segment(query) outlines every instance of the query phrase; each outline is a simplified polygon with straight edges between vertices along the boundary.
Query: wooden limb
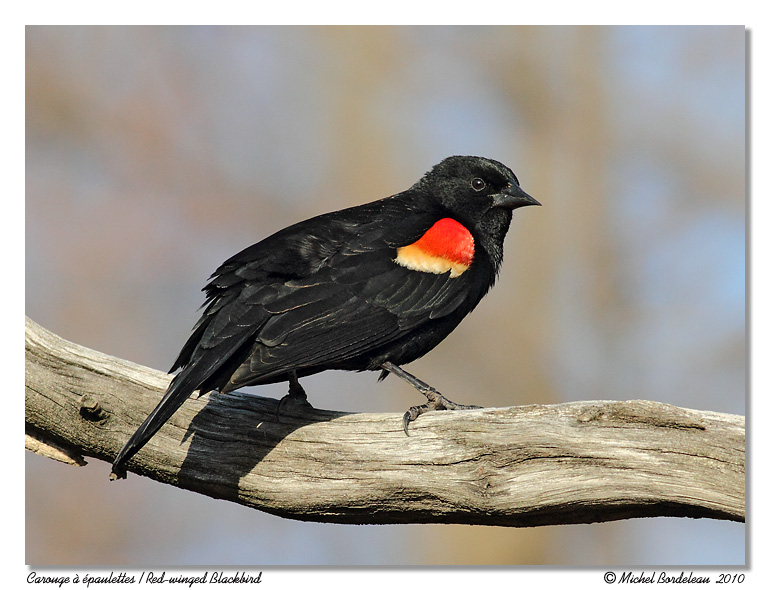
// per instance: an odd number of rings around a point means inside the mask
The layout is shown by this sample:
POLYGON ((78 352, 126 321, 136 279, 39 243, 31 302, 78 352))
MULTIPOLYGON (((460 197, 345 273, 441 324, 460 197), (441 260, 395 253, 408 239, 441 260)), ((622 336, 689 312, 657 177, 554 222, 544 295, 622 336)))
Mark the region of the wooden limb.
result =
MULTIPOLYGON (((312 409, 298 417, 277 416, 277 400, 237 392, 191 398, 128 464, 128 470, 169 484, 294 519, 346 523, 459 523, 507 526, 529 526, 606 521, 625 518, 658 516, 703 517, 744 521, 744 417, 686 409, 649 401, 598 401, 429 413, 411 425, 409 438, 403 434, 401 414, 352 414, 312 409)), ((123 444, 157 403, 171 379, 168 375, 67 342, 26 319, 26 433, 34 440, 59 447, 69 457, 91 456, 110 462, 123 444)))

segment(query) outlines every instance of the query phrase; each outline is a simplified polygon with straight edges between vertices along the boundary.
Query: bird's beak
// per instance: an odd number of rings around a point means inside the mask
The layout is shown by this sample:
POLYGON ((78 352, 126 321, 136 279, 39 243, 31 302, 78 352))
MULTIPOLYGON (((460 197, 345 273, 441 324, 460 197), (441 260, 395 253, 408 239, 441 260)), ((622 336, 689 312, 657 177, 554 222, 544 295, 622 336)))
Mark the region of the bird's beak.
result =
POLYGON ((541 205, 539 202, 525 192, 517 184, 512 184, 499 193, 493 196, 493 206, 510 209, 512 210, 521 207, 533 205, 541 205))

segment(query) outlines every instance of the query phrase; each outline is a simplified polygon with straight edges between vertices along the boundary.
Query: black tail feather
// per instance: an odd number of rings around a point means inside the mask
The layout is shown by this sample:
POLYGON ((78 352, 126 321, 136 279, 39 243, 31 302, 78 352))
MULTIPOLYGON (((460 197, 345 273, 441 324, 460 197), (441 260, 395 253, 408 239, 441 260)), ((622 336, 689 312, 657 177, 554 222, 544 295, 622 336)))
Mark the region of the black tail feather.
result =
POLYGON ((183 404, 190 395, 197 389, 200 379, 190 371, 183 371, 174 378, 164 396, 157 406, 149 415, 120 451, 114 460, 110 479, 121 479, 126 477, 125 463, 135 455, 162 426, 183 404))
POLYGON ((194 338, 201 338, 201 333, 197 328, 175 363, 175 369, 182 362, 186 363, 182 371, 173 378, 165 394, 157 406, 144 421, 117 455, 113 463, 110 479, 122 479, 126 477, 125 465, 181 406, 194 391, 199 390, 203 394, 215 389, 220 390, 240 362, 244 359, 250 348, 249 340, 250 330, 245 330, 236 338, 231 338, 218 348, 192 348, 198 345, 194 338), (202 351, 196 359, 196 351, 202 351))

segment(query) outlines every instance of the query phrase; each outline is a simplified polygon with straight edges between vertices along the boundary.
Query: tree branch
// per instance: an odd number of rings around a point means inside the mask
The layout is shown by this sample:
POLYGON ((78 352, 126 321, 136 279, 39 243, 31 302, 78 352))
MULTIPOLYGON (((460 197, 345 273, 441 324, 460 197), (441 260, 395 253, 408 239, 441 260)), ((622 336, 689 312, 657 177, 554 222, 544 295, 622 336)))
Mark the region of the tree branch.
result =
MULTIPOLYGON (((169 484, 295 519, 347 523, 459 523, 518 526, 597 522, 635 517, 684 516, 744 521, 744 417, 686 409, 649 401, 596 401, 428 414, 412 424, 409 438, 403 434, 400 414, 354 414, 317 410, 305 417, 277 416, 277 400, 237 392, 190 399, 127 466, 131 471, 169 484)), ((66 341, 26 319, 26 432, 33 451, 81 465, 83 455, 110 461, 163 395, 170 376, 66 341)))

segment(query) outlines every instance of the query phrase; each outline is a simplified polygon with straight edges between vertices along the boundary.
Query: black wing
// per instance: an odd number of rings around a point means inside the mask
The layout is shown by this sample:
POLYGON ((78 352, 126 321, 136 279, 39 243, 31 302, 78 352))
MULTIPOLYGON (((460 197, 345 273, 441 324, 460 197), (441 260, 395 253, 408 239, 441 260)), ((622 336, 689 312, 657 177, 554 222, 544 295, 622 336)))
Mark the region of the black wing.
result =
MULTIPOLYGON (((448 273, 440 275, 411 271, 392 262, 396 252, 390 250, 365 253, 345 249, 336 256, 328 266, 311 278, 291 281, 282 286, 274 299, 260 305, 261 311, 270 315, 257 332, 246 359, 229 378, 226 384, 219 384, 221 391, 230 391, 243 386, 287 379, 287 371, 295 371, 301 375, 334 368, 358 370, 378 368, 377 359, 389 347, 432 319, 444 317, 454 311, 469 298, 462 278, 450 278, 448 273)), ((411 359, 393 359, 396 363, 407 362, 411 359)))

